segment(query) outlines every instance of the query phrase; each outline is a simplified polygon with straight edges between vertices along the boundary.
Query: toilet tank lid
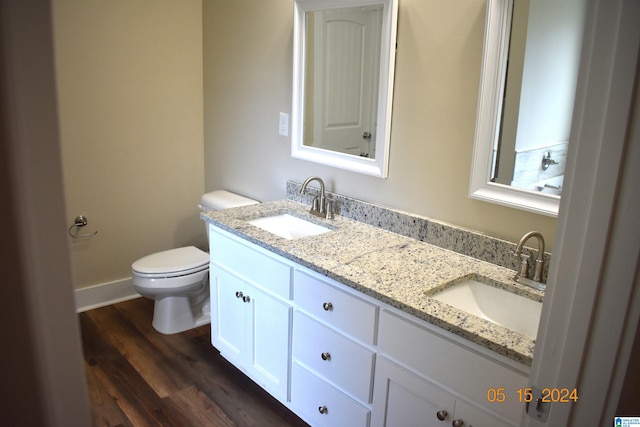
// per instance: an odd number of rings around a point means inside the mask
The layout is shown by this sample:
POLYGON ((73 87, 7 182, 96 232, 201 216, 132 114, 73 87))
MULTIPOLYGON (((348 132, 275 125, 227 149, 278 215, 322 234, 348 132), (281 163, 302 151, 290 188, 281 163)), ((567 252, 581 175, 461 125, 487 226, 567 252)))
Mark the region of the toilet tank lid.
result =
POLYGON ((137 272, 150 274, 176 272, 187 270, 202 266, 208 264, 209 260, 209 254, 193 246, 188 246, 155 253, 141 258, 136 261, 132 264, 132 269, 137 272))
POLYGON ((224 190, 217 190, 204 194, 201 198, 201 209, 215 210, 224 209, 235 207, 256 204, 260 203, 258 201, 224 190))

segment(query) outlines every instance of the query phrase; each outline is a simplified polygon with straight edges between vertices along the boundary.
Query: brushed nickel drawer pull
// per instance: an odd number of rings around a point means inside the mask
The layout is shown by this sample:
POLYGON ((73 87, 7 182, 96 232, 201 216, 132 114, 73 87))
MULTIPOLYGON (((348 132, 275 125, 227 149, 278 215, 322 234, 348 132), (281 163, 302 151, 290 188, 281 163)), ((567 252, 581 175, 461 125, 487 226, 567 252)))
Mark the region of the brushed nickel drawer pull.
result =
POLYGON ((328 352, 323 352, 321 355, 322 360, 327 361, 331 359, 331 354, 328 352))
POLYGON ((332 310, 333 306, 331 302, 327 302, 323 303, 323 308, 325 311, 329 311, 332 310))

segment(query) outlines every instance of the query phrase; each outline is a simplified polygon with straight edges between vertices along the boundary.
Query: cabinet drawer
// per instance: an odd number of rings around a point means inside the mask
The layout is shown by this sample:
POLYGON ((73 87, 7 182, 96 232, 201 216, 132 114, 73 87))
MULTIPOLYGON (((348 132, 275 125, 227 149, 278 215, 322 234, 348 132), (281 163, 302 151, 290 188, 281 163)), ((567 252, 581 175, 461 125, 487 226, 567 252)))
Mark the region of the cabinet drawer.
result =
POLYGON ((439 383, 458 391, 468 399, 496 412, 514 422, 518 422, 524 406, 513 399, 500 403, 487 403, 487 392, 489 388, 503 388, 510 397, 515 396, 516 390, 526 386, 528 378, 522 373, 513 368, 458 344, 447 338, 439 335, 426 327, 383 309, 380 316, 378 343, 381 351, 392 356, 409 367, 439 383))
POLYGON ((212 263, 231 271, 255 285, 286 299, 290 299, 291 289, 291 266, 259 249, 248 242, 239 242, 225 232, 213 226, 210 226, 210 252, 212 263))
POLYGON ((300 414, 303 418, 313 426, 350 427, 368 426, 370 417, 370 410, 321 379, 295 362, 292 367, 292 405, 296 413, 300 414))
POLYGON ((340 387, 364 403, 369 403, 371 399, 372 378, 374 363, 374 353, 368 349, 337 332, 319 323, 297 310, 294 314, 293 350, 293 357, 319 375, 340 387))
POLYGON ((294 275, 294 300, 302 309, 326 323, 368 344, 374 344, 377 307, 357 297, 339 289, 328 282, 315 277, 296 269, 294 275))

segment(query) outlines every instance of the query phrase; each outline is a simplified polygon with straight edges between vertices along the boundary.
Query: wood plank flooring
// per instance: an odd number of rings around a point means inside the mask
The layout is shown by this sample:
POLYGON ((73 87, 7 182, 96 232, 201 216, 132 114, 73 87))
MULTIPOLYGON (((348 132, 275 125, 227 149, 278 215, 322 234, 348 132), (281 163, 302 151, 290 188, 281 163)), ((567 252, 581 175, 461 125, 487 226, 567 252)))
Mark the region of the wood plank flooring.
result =
POLYGON ((130 300, 79 314, 82 335, 86 373, 94 427, 111 426, 163 426, 308 426, 223 358, 210 343, 210 326, 206 325, 180 334, 162 335, 152 328, 153 301, 145 298, 130 300))

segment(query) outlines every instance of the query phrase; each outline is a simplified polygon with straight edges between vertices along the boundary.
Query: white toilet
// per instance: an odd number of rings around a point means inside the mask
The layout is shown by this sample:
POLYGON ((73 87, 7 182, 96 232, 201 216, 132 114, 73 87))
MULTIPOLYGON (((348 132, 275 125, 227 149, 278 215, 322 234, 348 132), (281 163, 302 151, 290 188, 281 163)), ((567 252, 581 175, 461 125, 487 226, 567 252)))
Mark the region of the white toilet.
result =
MULTIPOLYGON (((191 329, 210 322, 209 291, 209 254, 193 246, 189 246, 155 253, 139 259, 132 264, 132 281, 134 289, 143 296, 155 300, 153 323, 154 328, 163 334, 172 334, 191 329)), ((204 211, 216 210, 259 203, 254 200, 223 190, 219 190, 202 195, 200 208, 204 211)))

